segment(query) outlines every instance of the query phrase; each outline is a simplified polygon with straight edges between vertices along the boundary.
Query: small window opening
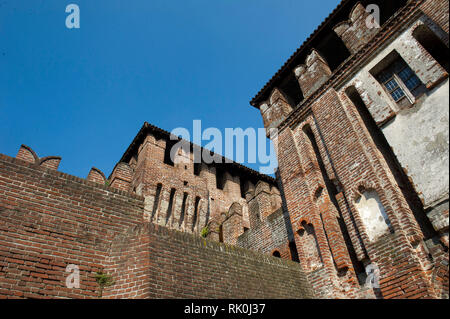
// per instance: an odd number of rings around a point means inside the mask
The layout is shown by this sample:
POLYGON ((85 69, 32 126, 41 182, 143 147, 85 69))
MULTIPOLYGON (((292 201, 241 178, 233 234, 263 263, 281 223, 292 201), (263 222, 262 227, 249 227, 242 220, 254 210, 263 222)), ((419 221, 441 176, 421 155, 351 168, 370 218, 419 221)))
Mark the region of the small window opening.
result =
POLYGON ((223 243, 224 242, 223 233, 223 225, 220 225, 219 228, 219 242, 223 243))
POLYGON ((225 183, 225 173, 222 169, 218 168, 216 170, 216 185, 217 189, 222 190, 224 189, 225 183))
POLYGON ((279 88, 283 93, 283 94, 287 99, 287 100, 290 105, 294 110, 299 103, 304 100, 304 96, 299 84, 298 80, 296 79, 295 75, 292 71, 279 86, 279 88))
POLYGON ((201 163, 194 163, 194 175, 196 176, 200 176, 201 170, 201 163))
POLYGON ((166 145, 164 156, 164 163, 170 166, 175 166, 173 161, 171 157, 171 151, 174 146, 179 142, 175 140, 167 140, 166 145))
POLYGON ((281 258, 281 255, 279 251, 274 251, 272 255, 274 256, 272 257, 281 258))
POLYGON ((245 198, 245 187, 246 181, 241 178, 240 181, 240 192, 241 198, 245 198))
POLYGON ((154 217, 156 213, 158 208, 160 195, 162 188, 162 184, 157 184, 156 192, 155 197, 152 213, 151 219, 153 220, 154 217))
POLYGON ((185 216, 186 206, 187 199, 188 195, 189 194, 185 192, 183 196, 182 207, 180 216, 179 225, 180 227, 183 224, 185 216))
POLYGON ((192 227, 192 231, 194 231, 195 228, 197 223, 198 218, 198 214, 200 199, 200 197, 196 197, 195 201, 194 212, 192 227))
POLYGON ((166 216, 166 224, 167 224, 172 214, 173 207, 173 203, 176 190, 173 187, 171 190, 169 201, 169 203, 166 216))

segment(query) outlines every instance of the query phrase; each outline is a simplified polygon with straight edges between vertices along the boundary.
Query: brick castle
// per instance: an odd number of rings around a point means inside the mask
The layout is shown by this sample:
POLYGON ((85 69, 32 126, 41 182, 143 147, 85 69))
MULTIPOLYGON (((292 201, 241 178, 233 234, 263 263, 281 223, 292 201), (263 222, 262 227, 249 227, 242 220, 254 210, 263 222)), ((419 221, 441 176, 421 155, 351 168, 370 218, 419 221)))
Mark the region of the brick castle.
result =
POLYGON ((187 142, 189 153, 180 149, 174 162, 169 155, 175 142, 166 131, 145 123, 108 178, 98 169, 92 168, 85 180, 57 171, 61 158, 54 156, 40 157, 29 147, 22 144, 15 158, 0 154, 0 298, 372 298, 448 298, 448 237, 449 215, 448 120, 449 92, 448 87, 449 3, 441 0, 361 1, 344 0, 302 45, 250 102, 261 112, 264 124, 277 149, 279 166, 275 179, 231 161, 215 164, 198 163, 194 157, 196 145, 187 142), (80 276, 79 287, 68 287, 69 265, 76 265, 80 276), (110 285, 103 285, 100 278, 111 278, 110 285), (373 16, 367 12, 369 7, 376 8, 373 16), (277 135, 270 135, 271 129, 277 129, 277 135))

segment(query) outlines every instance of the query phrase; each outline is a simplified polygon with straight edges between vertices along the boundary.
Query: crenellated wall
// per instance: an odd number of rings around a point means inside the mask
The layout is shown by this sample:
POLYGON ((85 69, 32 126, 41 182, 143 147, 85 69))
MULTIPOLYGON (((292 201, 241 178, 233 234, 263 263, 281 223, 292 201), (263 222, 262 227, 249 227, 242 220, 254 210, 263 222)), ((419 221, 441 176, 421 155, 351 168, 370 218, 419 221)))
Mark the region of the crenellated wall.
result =
MULTIPOLYGON (((13 158, 0 154, 0 298, 132 298, 238 298, 243 299, 278 298, 301 299, 315 297, 299 264, 205 239, 197 235, 171 229, 143 220, 145 197, 106 184, 104 176, 98 169, 92 169, 87 180, 65 174, 40 164, 37 157, 29 147, 22 146, 17 157, 13 158), (74 269, 79 269, 80 287, 68 287, 67 282, 70 275, 74 275, 74 269), (96 279, 99 273, 111 277, 113 284, 101 289, 96 279)), ((119 164, 112 175, 114 181, 129 179, 129 167, 119 164)), ((125 183, 115 182, 121 188, 125 183)))
POLYGON ((381 25, 368 26, 367 1, 343 1, 252 101, 260 110, 267 133, 273 140, 278 156, 279 168, 276 180, 235 163, 209 164, 195 159, 197 146, 183 140, 185 148, 174 151, 170 133, 145 123, 108 178, 97 168, 92 168, 85 180, 56 171, 62 158, 53 156, 41 158, 29 147, 22 145, 15 159, 0 154, 0 298, 95 298, 101 294, 94 274, 105 271, 113 276, 115 284, 101 292, 105 298, 448 298, 449 231, 448 186, 449 181, 448 86, 448 2, 440 0, 418 0, 387 2, 372 0, 380 5, 384 16, 381 25), (79 265, 82 285, 76 289, 66 288, 66 265, 79 265), (174 162, 169 155, 172 149, 175 153, 174 162))
POLYGON ((312 50, 312 51, 305 60, 305 64, 297 67, 294 72, 299 82, 299 84, 305 98, 307 98, 310 96, 327 81, 330 76, 331 76, 332 72, 326 61, 316 50, 312 50))
POLYGON ((217 231, 211 231, 210 238, 220 238, 226 243, 237 246, 272 255, 276 252, 280 253, 280 257, 291 260, 296 260, 296 249, 286 211, 282 206, 282 201, 280 193, 276 186, 270 186, 268 183, 260 181, 256 186, 248 185, 246 192, 246 201, 244 205, 240 203, 236 202, 232 205, 227 213, 222 215, 219 220, 214 220, 212 225, 217 231), (248 222, 245 222, 244 215, 248 215, 248 222))
POLYGON ((275 88, 272 93, 269 100, 265 102, 261 103, 259 108, 262 115, 265 127, 268 135, 270 135, 270 129, 277 128, 283 121, 290 114, 292 110, 292 106, 288 103, 287 99, 279 88, 275 88))
POLYGON ((53 168, 48 168, 31 161, 30 154, 34 154, 30 148, 22 146, 16 159, 0 154, 0 298, 97 298, 99 290, 95 278, 96 273, 104 270, 106 266, 105 260, 111 243, 118 233, 142 221, 143 201, 142 197, 116 189, 95 181, 87 180, 59 172, 53 168), (65 271, 68 265, 75 265, 79 268, 80 284, 79 289, 69 289, 66 285, 66 277, 72 273, 65 271))
POLYGON ((109 179, 112 187, 134 192, 144 197, 144 220, 150 222, 173 229, 191 233, 202 234, 217 241, 221 241, 231 244, 235 244, 239 236, 247 229, 252 228, 249 213, 249 204, 244 194, 248 191, 254 189, 256 184, 260 194, 258 199, 262 218, 266 217, 281 206, 281 198, 274 179, 251 170, 235 163, 221 163, 207 164, 203 161, 196 163, 194 145, 186 142, 177 150, 172 147, 176 144, 170 140, 170 134, 150 125, 145 123, 143 127, 122 159, 115 167, 109 179), (173 162, 167 158, 173 148, 175 156, 173 162))
POLYGON ((334 30, 342 40, 352 54, 356 53, 378 32, 379 24, 375 19, 371 18, 370 14, 362 4, 359 1, 353 8, 349 16, 349 20, 342 22, 334 27, 334 30))
MULTIPOLYGON (((156 224, 172 229, 203 236, 216 241, 237 245, 239 237, 247 230, 260 227, 261 222, 281 207, 281 196, 274 179, 232 162, 219 164, 195 163, 192 145, 186 142, 182 148, 175 150, 174 161, 168 159, 168 152, 172 151, 174 142, 170 140, 170 134, 160 129, 145 123, 122 159, 116 165, 108 179, 98 168, 92 168, 87 177, 87 181, 143 197, 142 221, 156 224)), ((31 148, 22 145, 16 158, 56 171, 61 158, 57 157, 39 158, 31 148)), ((272 230, 279 233, 272 235, 282 238, 286 247, 289 243, 285 228, 271 230, 259 241, 270 240, 272 230)), ((240 246, 257 251, 262 251, 259 246, 247 244, 240 246)), ((267 249, 261 252, 269 254, 272 252, 267 249)), ((285 258, 292 259, 289 254, 285 258)))

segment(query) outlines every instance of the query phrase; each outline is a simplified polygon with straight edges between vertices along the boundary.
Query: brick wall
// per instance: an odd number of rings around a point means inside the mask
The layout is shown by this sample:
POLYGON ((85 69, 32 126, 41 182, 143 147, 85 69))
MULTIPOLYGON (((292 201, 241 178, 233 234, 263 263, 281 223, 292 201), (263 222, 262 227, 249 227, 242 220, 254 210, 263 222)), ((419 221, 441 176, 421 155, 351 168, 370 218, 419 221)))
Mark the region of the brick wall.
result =
POLYGON ((305 277, 297 263, 263 255, 239 248, 203 239, 194 235, 167 229, 158 225, 150 224, 144 224, 128 230, 114 240, 112 244, 108 270, 116 280, 116 285, 105 290, 104 296, 111 298, 127 298, 132 297, 159 298, 232 299, 287 298, 292 299, 313 297, 305 277), (137 290, 129 284, 133 279, 139 284, 137 290))
MULTIPOLYGON (((440 40, 448 47, 448 1, 423 1, 410 1, 380 28, 366 32, 363 8, 356 3, 348 19, 332 26, 353 55, 333 72, 327 67, 326 52, 321 56, 310 45, 296 52, 297 57, 306 55, 306 60, 298 68, 290 67, 297 77, 305 99, 289 114, 283 114, 281 118, 264 119, 265 126, 277 123, 279 134, 274 141, 278 149, 279 172, 302 266, 316 292, 323 296, 405 298, 440 298, 448 296, 448 179, 429 181, 413 174, 414 161, 420 162, 419 170, 430 176, 446 171, 445 158, 449 144, 444 142, 442 155, 430 146, 423 152, 410 143, 411 135, 417 135, 420 127, 429 135, 430 129, 424 124, 448 120, 448 114, 435 106, 448 103, 448 90, 444 94, 448 79, 448 72, 409 35, 421 22, 430 25, 437 24, 442 28, 430 27, 440 40), (417 120, 402 117, 401 106, 396 105, 370 72, 388 54, 387 50, 397 50, 430 91, 413 102, 404 112, 409 115, 423 109, 432 102, 434 112, 427 112, 417 120), (419 199, 422 194, 408 185, 413 182, 418 186, 427 185, 444 193, 435 209, 426 212, 419 199), (364 267, 377 267, 380 275, 380 290, 368 291, 364 289, 365 275, 364 267), (397 134, 390 137, 384 125, 389 121, 390 129, 397 120, 413 130, 399 143, 397 134), (348 85, 352 85, 360 95, 361 104, 366 104, 368 116, 356 108, 361 106, 349 98, 348 85), (418 159, 416 153, 431 156, 426 160, 418 159), (320 61, 320 66, 312 67, 315 61, 320 61)), ((261 95, 258 102, 260 110, 267 114, 272 107, 261 95)), ((270 86, 263 89, 276 92, 276 88, 270 86)), ((439 133, 448 137, 448 128, 439 133)))
POLYGON ((277 250, 280 254, 281 258, 292 260, 295 258, 292 254, 289 245, 289 238, 293 235, 288 233, 292 231, 289 227, 290 225, 286 219, 290 218, 285 215, 282 209, 280 208, 262 221, 256 222, 253 227, 237 238, 237 246, 249 249, 271 255, 277 250))
POLYGON ((432 1, 424 1, 421 6, 421 10, 434 21, 442 28, 444 32, 449 33, 449 5, 448 1, 444 0, 434 0, 432 1))
POLYGON ((165 154, 172 149, 174 143, 170 139, 169 133, 145 123, 128 150, 111 174, 111 185, 118 188, 135 192, 145 197, 145 216, 146 220, 174 229, 192 233, 200 234, 204 227, 209 225, 211 231, 216 232, 210 223, 223 223, 223 215, 228 213, 232 205, 237 203, 243 207, 243 211, 240 222, 242 226, 239 235, 243 232, 243 227, 249 227, 249 218, 247 212, 247 202, 244 197, 245 187, 253 187, 260 181, 266 181, 271 188, 276 185, 275 180, 271 178, 234 163, 219 163, 207 164, 194 162, 198 146, 187 143, 177 152, 175 163, 168 163, 165 154), (158 184, 161 188, 158 196, 158 184), (197 163, 198 169, 194 170, 197 163))
POLYGON ((203 239, 197 236, 172 230, 143 221, 144 198, 118 189, 72 176, 40 166, 34 161, 28 162, 0 154, 0 298, 98 298, 100 290, 96 280, 96 272, 112 275, 114 286, 104 288, 103 298, 312 298, 312 293, 298 264, 203 239), (78 265, 80 272, 80 289, 70 289, 66 287, 66 267, 71 264, 78 265))
POLYGON ((142 220, 143 198, 59 172, 5 156, 0 154, 0 296, 33 298, 54 297, 89 298, 97 296, 97 285, 95 279, 95 273, 103 268, 110 243, 117 234, 142 220), (70 264, 80 265, 81 289, 68 289, 65 284, 66 268, 70 264))

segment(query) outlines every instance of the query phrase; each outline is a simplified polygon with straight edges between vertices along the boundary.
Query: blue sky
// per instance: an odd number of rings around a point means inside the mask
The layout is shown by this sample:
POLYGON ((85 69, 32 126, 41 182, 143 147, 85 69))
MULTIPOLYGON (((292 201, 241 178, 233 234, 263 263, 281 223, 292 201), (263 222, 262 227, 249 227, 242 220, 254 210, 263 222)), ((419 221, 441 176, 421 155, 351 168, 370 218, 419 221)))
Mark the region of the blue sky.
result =
MULTIPOLYGON (((145 121, 169 131, 177 127, 185 127, 191 130, 193 119, 201 119, 203 128, 216 127, 223 131, 228 127, 263 127, 260 112, 249 105, 249 101, 264 85, 288 58, 338 4, 338 0, 305 1, 301 0, 182 0, 0 0, 0 153, 15 156, 21 144, 29 145, 41 156, 57 155, 62 157, 60 171, 86 178, 91 167, 95 166, 109 174, 145 121), (66 6, 71 3, 78 4, 81 14, 81 29, 66 29, 66 6)), ((258 165, 248 165, 256 170, 258 165)))

